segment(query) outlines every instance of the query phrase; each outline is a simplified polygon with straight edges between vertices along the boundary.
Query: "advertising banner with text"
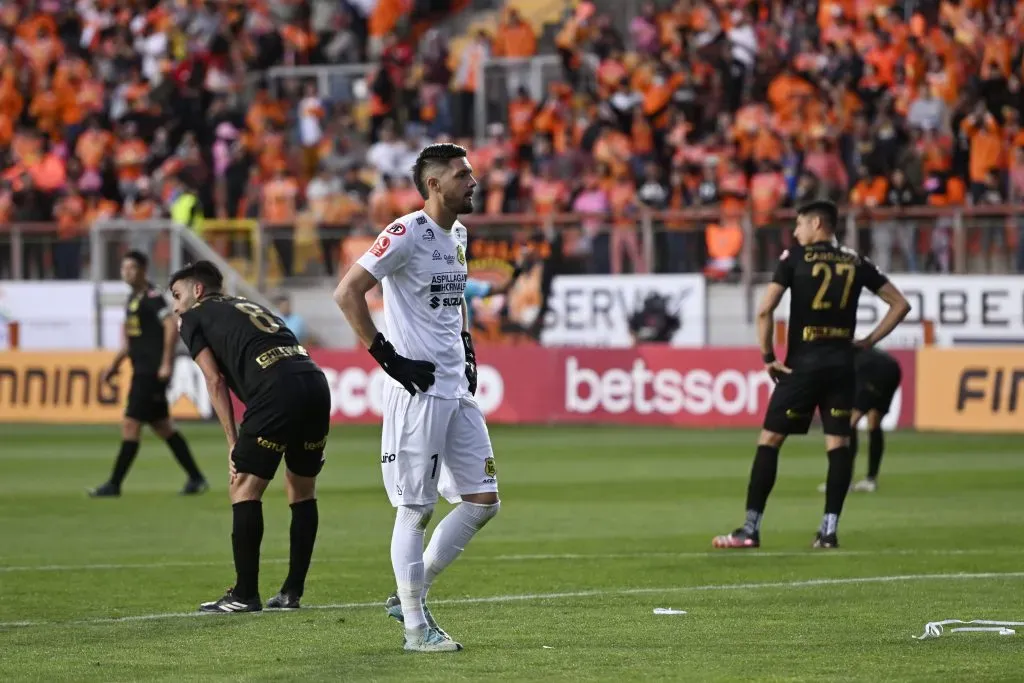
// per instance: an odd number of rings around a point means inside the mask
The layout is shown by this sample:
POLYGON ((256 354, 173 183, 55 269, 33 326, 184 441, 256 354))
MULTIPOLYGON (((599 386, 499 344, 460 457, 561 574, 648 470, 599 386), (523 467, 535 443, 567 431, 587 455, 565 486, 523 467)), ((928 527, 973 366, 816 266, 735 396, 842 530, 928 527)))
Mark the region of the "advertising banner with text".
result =
MULTIPOLYGON (((131 376, 131 362, 124 362, 109 386, 101 381, 102 376, 115 354, 107 351, 46 352, 10 351, 0 353, 0 422, 85 424, 89 423, 114 424, 120 422, 127 399, 131 376)), ((205 419, 212 416, 212 410, 201 371, 188 356, 179 356, 176 360, 173 376, 168 391, 171 413, 176 419, 205 419)))
MULTIPOLYGON (((883 345, 892 346, 917 346, 920 340, 906 339, 915 335, 914 330, 924 319, 934 324, 936 342, 938 346, 1009 345, 1024 343, 1024 276, 899 275, 889 276, 894 285, 904 293, 912 307, 908 318, 883 345)), ((859 301, 857 335, 864 336, 880 321, 886 310, 886 304, 870 292, 864 291, 859 301)), ((789 297, 787 291, 776 314, 779 319, 789 319, 789 297)))
MULTIPOLYGON (((684 427, 759 427, 774 384, 764 372, 759 352, 754 349, 675 349, 665 346, 649 346, 626 349, 566 349, 518 346, 481 347, 477 401, 492 423, 602 423, 672 425, 684 427)), ((312 356, 326 372, 333 396, 332 417, 334 422, 377 422, 381 413, 381 386, 389 378, 365 352, 313 351, 312 356)), ((887 429, 912 426, 914 413, 914 352, 894 351, 904 370, 904 385, 894 399, 891 412, 884 424, 887 429)))
POLYGON ((917 355, 916 390, 917 397, 915 426, 919 429, 958 432, 989 432, 1024 433, 1024 348, 952 349, 930 348, 921 349, 917 355))

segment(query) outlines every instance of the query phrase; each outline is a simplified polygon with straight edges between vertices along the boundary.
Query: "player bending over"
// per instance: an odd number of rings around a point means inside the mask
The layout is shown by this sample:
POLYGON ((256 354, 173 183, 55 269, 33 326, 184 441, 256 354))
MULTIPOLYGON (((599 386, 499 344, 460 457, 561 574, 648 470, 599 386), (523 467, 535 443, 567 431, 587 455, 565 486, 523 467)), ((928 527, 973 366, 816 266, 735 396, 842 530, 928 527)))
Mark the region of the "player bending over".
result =
POLYGON ((125 358, 131 359, 132 378, 122 426, 122 443, 109 480, 88 493, 93 497, 120 497, 122 484, 138 452, 142 424, 149 424, 153 431, 166 442, 176 460, 189 476, 180 494, 187 495, 202 493, 209 488, 195 461, 186 442, 169 415, 167 388, 172 375, 177 333, 175 322, 165 298, 147 279, 148 257, 139 251, 129 251, 121 261, 121 279, 132 288, 127 305, 122 347, 103 376, 104 383, 111 384, 125 358))
MULTIPOLYGON (((882 419, 888 414, 894 396, 901 383, 902 373, 898 360, 879 348, 860 350, 856 356, 856 386, 854 406, 851 416, 851 453, 856 460, 858 449, 858 423, 867 415, 869 434, 869 464, 866 478, 854 484, 851 490, 855 492, 875 492, 877 488, 877 479, 884 450, 884 432, 881 426, 882 419)), ((827 485, 823 483, 818 489, 821 494, 826 491, 827 485)))
POLYGON ((835 235, 839 212, 831 202, 812 202, 798 211, 794 236, 798 245, 782 254, 771 283, 767 287, 758 312, 758 334, 766 370, 777 383, 770 400, 752 468, 747 494, 745 524, 730 534, 713 538, 715 548, 755 548, 760 546, 760 528, 766 503, 776 479, 779 450, 789 434, 807 434, 815 409, 821 415, 829 463, 824 515, 813 544, 816 548, 837 548, 837 525, 852 478, 853 456, 850 449, 851 417, 855 396, 855 349, 871 347, 887 336, 907 314, 911 307, 899 290, 868 260, 852 250, 838 245, 835 235), (859 297, 864 286, 877 294, 890 307, 883 318, 865 340, 853 341, 859 297), (778 361, 773 353, 772 336, 774 312, 787 288, 791 293, 786 365, 778 361))
POLYGON ((229 490, 233 511, 232 547, 237 578, 234 586, 220 599, 202 604, 199 611, 219 613, 255 612, 262 610, 258 582, 260 549, 264 528, 261 498, 283 457, 287 466, 285 488, 291 508, 289 572, 279 593, 268 601, 267 608, 297 609, 302 595, 318 528, 318 513, 315 491, 316 478, 322 469, 331 411, 331 394, 325 376, 283 322, 259 304, 222 293, 223 276, 211 262, 201 261, 177 271, 172 277, 171 288, 182 339, 205 376, 208 392, 228 442, 229 490), (245 414, 237 430, 229 390, 245 404, 245 414))
POLYGON ((477 381, 476 358, 468 328, 465 299, 467 231, 457 217, 472 210, 472 196, 476 183, 464 149, 450 144, 434 144, 423 149, 414 166, 414 182, 426 202, 423 210, 404 216, 385 229, 339 284, 334 297, 351 326, 383 369, 395 380, 384 387, 381 461, 386 491, 397 512, 391 544, 391 556, 398 593, 386 603, 389 614, 405 624, 404 649, 425 652, 453 651, 463 648, 438 626, 426 606, 426 593, 439 574, 459 556, 469 541, 500 510, 494 459, 485 419, 473 396, 477 381), (388 340, 374 327, 364 295, 381 280, 388 340), (424 534, 439 493, 457 505, 437 526, 424 553, 424 534))

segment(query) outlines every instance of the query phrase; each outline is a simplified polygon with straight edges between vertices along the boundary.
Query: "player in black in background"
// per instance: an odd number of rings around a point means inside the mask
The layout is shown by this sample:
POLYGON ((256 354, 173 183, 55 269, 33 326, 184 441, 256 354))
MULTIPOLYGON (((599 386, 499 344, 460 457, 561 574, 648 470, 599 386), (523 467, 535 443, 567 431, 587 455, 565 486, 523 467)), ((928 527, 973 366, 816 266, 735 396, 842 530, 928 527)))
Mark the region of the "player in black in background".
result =
POLYGON ((138 452, 142 424, 149 424, 155 433, 166 441, 175 458, 188 475, 188 479, 180 493, 187 495, 202 493, 209 488, 196 464, 187 443, 170 418, 166 391, 173 369, 177 332, 171 310, 163 296, 147 279, 148 258, 140 251, 129 251, 121 261, 121 279, 132 288, 126 311, 123 346, 102 378, 109 385, 126 357, 131 360, 133 370, 127 405, 122 425, 122 443, 109 481, 89 492, 92 497, 115 497, 120 495, 122 484, 138 452))
POLYGON ((232 546, 237 577, 235 585, 220 599, 200 605, 200 611, 221 613, 252 612, 262 610, 258 584, 260 548, 264 529, 261 498, 284 458, 287 467, 285 488, 292 511, 289 572, 279 593, 268 601, 267 608, 298 609, 318 530, 318 512, 315 494, 316 479, 323 466, 331 409, 331 393, 325 376, 283 321, 258 304, 222 293, 223 276, 211 262, 200 261, 175 273, 170 283, 182 338, 205 377, 211 401, 228 441, 229 488, 233 511, 232 546), (245 414, 237 430, 229 390, 245 405, 245 414))
POLYGON ((852 250, 838 245, 835 235, 839 212, 831 202, 814 202, 798 210, 794 236, 798 245, 783 253, 758 310, 758 334, 766 370, 777 383, 767 410, 752 469, 747 495, 745 524, 731 533, 714 538, 713 545, 719 548, 755 548, 760 546, 760 527, 766 503, 776 479, 779 450, 789 434, 807 434, 815 410, 820 411, 829 462, 824 516, 813 545, 819 548, 838 548, 837 525, 852 477, 853 457, 849 446, 850 422, 855 396, 854 358, 857 348, 870 348, 888 335, 911 309, 905 298, 872 263, 852 250), (877 294, 890 308, 867 338, 854 342, 856 315, 861 290, 866 287, 877 294), (773 349, 773 314, 787 288, 791 294, 786 365, 776 359, 773 349))
MULTIPOLYGON (((855 460, 858 452, 858 424, 866 416, 868 421, 869 441, 869 464, 866 478, 853 485, 851 491, 871 493, 877 491, 877 481, 884 450, 884 432, 881 425, 883 418, 888 414, 893 399, 902 379, 902 371, 898 361, 883 350, 875 348, 859 351, 856 358, 856 387, 853 411, 851 417, 851 452, 855 460)), ((819 492, 824 493, 828 485, 820 484, 819 492)))

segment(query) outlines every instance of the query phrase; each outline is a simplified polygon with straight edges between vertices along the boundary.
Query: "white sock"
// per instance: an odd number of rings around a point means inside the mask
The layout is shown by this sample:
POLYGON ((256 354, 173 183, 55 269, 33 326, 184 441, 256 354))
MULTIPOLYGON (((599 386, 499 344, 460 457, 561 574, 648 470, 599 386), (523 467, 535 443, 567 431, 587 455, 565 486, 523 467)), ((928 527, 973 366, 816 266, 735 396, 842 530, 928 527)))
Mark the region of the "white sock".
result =
POLYGON ((498 513, 500 503, 489 505, 462 502, 449 513, 438 525, 434 531, 424 555, 425 571, 423 593, 424 597, 437 576, 459 556, 472 537, 492 518, 498 513))
POLYGON ((423 551, 424 533, 433 511, 432 506, 400 506, 397 510, 391 545, 391 558, 396 581, 398 596, 401 602, 405 626, 407 630, 420 629, 427 625, 422 606, 422 599, 424 592, 424 558, 423 551))

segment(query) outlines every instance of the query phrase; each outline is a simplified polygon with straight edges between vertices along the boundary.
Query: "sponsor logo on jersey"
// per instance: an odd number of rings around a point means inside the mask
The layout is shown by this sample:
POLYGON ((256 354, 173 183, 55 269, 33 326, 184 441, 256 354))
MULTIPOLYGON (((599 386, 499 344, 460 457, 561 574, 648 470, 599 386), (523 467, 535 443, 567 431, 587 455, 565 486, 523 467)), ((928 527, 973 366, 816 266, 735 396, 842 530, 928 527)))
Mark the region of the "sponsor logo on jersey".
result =
POLYGON ((443 297, 433 296, 428 302, 431 308, 435 310, 443 306, 446 307, 454 307, 461 306, 463 300, 463 296, 447 297, 443 297))
POLYGON ((438 249, 433 251, 432 259, 435 261, 441 261, 443 257, 442 256, 438 249))
POLYGON ((462 295, 465 291, 467 279, 467 273, 439 273, 432 276, 430 287, 430 294, 457 294, 462 295))
POLYGON ((465 265, 466 261, 466 258, 464 250, 461 244, 456 246, 456 253, 457 259, 460 264, 465 265))
POLYGON ((448 254, 443 257, 445 262, 450 266, 453 266, 455 262, 455 257, 452 255, 448 254))
POLYGON ((406 230, 405 226, 399 223, 395 223, 384 230, 389 233, 397 236, 405 234, 406 230))
MULTIPOLYGON (((419 225, 424 225, 428 222, 427 221, 426 217, 422 216, 418 216, 416 219, 416 223, 419 225)), ((428 229, 428 231, 431 235, 431 239, 433 239, 433 235, 432 231, 428 229)))
MULTIPOLYGON (((432 241, 436 240, 434 232, 431 228, 427 228, 422 234, 422 239, 425 241, 432 241)), ((427 222, 422 217, 416 220, 418 223, 422 221, 423 223, 427 222)))
POLYGON ((371 254, 379 258, 384 254, 391 244, 391 240, 385 235, 380 235, 369 250, 371 254))

